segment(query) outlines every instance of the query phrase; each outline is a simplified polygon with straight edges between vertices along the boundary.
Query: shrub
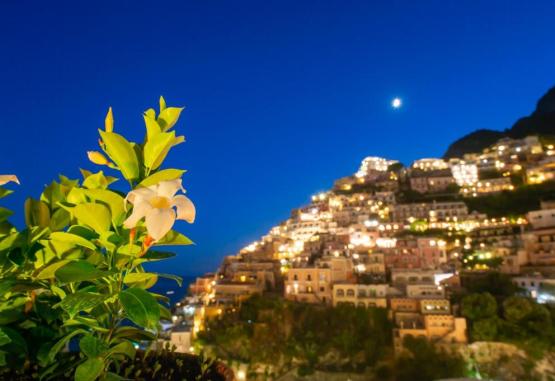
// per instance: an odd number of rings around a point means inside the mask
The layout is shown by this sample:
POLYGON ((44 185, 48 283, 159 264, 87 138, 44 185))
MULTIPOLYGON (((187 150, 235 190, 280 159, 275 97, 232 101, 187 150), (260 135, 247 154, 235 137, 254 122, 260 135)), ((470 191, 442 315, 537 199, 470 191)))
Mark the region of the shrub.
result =
MULTIPOLYGON (((194 204, 183 195, 175 195, 181 188, 182 169, 160 169, 171 148, 185 140, 172 130, 183 109, 167 106, 161 97, 159 113, 149 108, 143 116, 147 132, 142 143, 131 142, 114 131, 114 121, 111 108, 106 116, 104 129, 100 131, 99 150, 87 153, 92 162, 122 176, 130 187, 124 194, 111 185, 119 179, 100 172, 82 170, 83 180, 61 177, 46 187, 38 199, 29 198, 25 203, 25 228, 19 231, 5 219, 12 213, 3 208, 0 215, 0 366, 9 369, 36 368, 43 378, 56 379, 69 372, 79 381, 101 379, 120 379, 115 373, 121 364, 135 358, 135 343, 154 340, 161 318, 170 318, 165 298, 148 291, 161 276, 181 281, 177 276, 146 272, 143 264, 168 258, 174 254, 154 249, 167 245, 188 245, 192 242, 183 235, 171 229, 176 218, 193 222, 195 213, 194 204), (77 356, 68 356, 62 353, 71 344, 79 351, 77 356)), ((11 192, 0 187, 1 198, 11 192)))

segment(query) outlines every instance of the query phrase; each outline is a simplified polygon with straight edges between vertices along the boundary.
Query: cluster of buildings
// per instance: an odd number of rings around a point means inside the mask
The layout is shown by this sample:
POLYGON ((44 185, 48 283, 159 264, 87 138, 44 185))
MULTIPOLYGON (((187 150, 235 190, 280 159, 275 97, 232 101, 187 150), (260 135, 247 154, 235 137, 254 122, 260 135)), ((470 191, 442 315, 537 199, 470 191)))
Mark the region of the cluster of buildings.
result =
POLYGON ((336 306, 343 303, 366 308, 387 308, 394 325, 395 348, 401 351, 403 338, 408 335, 421 336, 438 343, 463 344, 467 342, 466 322, 450 302, 449 293, 460 286, 461 272, 484 272, 493 267, 514 277, 515 283, 531 296, 542 302, 555 302, 555 203, 544 202, 539 209, 522 216, 492 218, 468 209, 465 199, 505 191, 510 192, 522 184, 535 184, 553 179, 554 146, 543 145, 536 136, 519 140, 503 139, 479 154, 469 154, 457 159, 419 159, 406 168, 397 161, 368 156, 353 175, 337 180, 332 190, 314 195, 309 204, 292 211, 289 218, 273 228, 264 236, 240 250, 237 254, 225 258, 217 272, 200 277, 190 287, 190 298, 177 311, 178 326, 187 327, 192 337, 203 328, 206 320, 236 309, 242 301, 255 294, 279 294, 291 301, 336 306))

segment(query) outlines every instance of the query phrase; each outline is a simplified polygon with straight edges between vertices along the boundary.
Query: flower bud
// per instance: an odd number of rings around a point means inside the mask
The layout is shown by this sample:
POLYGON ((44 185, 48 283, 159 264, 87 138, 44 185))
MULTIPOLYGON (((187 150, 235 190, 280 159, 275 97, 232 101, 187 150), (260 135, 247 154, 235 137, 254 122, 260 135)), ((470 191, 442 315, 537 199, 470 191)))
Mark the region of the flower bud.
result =
POLYGON ((98 165, 108 165, 109 163, 108 159, 101 153, 97 151, 88 151, 87 154, 90 161, 98 165))

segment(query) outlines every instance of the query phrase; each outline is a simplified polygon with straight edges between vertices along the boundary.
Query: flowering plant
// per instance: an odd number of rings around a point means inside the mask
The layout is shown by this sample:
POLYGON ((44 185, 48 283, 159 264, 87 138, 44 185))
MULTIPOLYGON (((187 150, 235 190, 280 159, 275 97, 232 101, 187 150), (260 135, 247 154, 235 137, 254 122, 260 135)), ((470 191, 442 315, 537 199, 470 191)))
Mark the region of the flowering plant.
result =
MULTIPOLYGON (((145 271, 144 263, 166 259, 174 255, 156 248, 168 245, 188 245, 192 243, 187 237, 172 229, 176 218, 193 223, 195 216, 195 206, 184 194, 176 195, 178 191, 184 192, 181 178, 185 171, 180 169, 161 168, 170 150, 184 141, 184 136, 177 136, 173 129, 183 108, 168 107, 161 97, 159 112, 149 108, 143 115, 147 133, 142 144, 131 142, 114 131, 114 121, 111 108, 106 116, 104 129, 100 130, 99 151, 88 152, 89 160, 121 175, 131 187, 127 195, 111 187, 119 178, 106 175, 102 169, 95 173, 82 169, 82 181, 61 177, 46 187, 38 199, 28 198, 25 203, 25 229, 18 230, 6 220, 12 212, 0 207, 0 369, 29 369, 44 379, 55 379, 72 373, 76 381, 117 380, 119 363, 125 359, 135 357, 135 343, 155 339, 160 319, 171 319, 166 297, 148 291, 162 276, 181 282, 180 277, 145 271), (63 355, 70 343, 77 345, 80 351, 77 356, 63 355)), ((1 187, 9 181, 18 181, 15 176, 0 176, 0 199, 12 192, 1 187)))

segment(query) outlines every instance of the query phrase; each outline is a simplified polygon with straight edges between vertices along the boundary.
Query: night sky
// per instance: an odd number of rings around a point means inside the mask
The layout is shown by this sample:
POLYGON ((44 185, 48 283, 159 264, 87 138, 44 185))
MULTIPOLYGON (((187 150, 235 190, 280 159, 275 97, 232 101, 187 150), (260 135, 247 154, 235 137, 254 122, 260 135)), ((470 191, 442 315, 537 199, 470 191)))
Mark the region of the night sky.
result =
POLYGON ((504 129, 533 110, 535 103, 555 82, 555 2, 551 1, 282 1, 106 1, 73 2, 6 0, 0 2, 0 90, 2 145, 0 174, 16 173, 23 184, 3 204, 18 211, 13 221, 22 226, 23 200, 29 196, 38 197, 43 187, 60 173, 79 178, 78 168, 100 169, 87 161, 86 150, 97 149, 97 128, 102 127, 107 107, 113 105, 116 131, 134 140, 142 137, 144 129, 141 114, 164 94, 169 104, 187 106, 176 130, 186 136, 188 142, 174 149, 166 166, 188 169, 183 181, 199 212, 194 226, 179 222, 178 229, 195 240, 197 246, 180 249, 178 257, 155 268, 184 275, 214 270, 223 256, 233 253, 287 217, 291 209, 308 201, 311 194, 330 187, 334 179, 353 173, 363 157, 376 154, 408 163, 420 157, 441 156, 451 141, 478 128, 504 129), (395 111, 389 104, 395 96, 403 98, 403 107, 395 111))

